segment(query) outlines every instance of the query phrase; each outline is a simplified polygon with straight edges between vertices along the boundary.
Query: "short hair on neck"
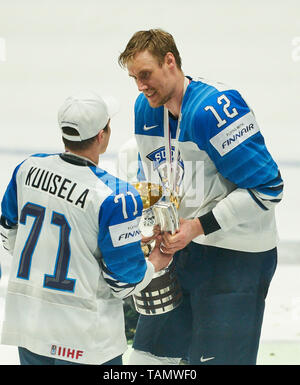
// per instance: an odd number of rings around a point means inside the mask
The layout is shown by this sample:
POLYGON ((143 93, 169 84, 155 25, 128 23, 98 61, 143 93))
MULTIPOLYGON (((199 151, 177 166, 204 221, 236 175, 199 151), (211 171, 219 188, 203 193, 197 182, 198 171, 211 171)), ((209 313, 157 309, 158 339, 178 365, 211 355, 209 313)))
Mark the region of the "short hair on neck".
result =
MULTIPOLYGON (((93 137, 85 140, 79 141, 72 141, 63 137, 62 138, 64 144, 66 148, 70 149, 72 151, 85 150, 90 148, 96 139, 96 138, 98 134, 93 137)), ((76 137, 80 136, 78 132, 75 128, 66 126, 67 127, 62 127, 62 132, 67 135, 76 137)), ((108 126, 109 122, 104 128, 103 131, 107 132, 108 130, 108 126)), ((100 129, 99 132, 101 131, 100 129)))

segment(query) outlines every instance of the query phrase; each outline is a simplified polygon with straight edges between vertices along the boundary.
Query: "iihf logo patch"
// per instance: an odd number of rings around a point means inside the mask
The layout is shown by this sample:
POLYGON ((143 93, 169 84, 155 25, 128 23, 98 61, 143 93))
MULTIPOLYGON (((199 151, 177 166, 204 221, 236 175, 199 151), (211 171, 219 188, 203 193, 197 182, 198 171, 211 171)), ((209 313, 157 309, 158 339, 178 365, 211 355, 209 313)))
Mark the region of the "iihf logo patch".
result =
POLYGON ((52 345, 51 348, 51 353, 50 351, 51 355, 56 355, 57 347, 56 345, 52 345))
POLYGON ((50 354, 53 355, 55 355, 59 357, 61 357, 78 360, 83 356, 84 352, 83 350, 78 350, 71 348, 62 346, 52 345, 51 346, 50 354))

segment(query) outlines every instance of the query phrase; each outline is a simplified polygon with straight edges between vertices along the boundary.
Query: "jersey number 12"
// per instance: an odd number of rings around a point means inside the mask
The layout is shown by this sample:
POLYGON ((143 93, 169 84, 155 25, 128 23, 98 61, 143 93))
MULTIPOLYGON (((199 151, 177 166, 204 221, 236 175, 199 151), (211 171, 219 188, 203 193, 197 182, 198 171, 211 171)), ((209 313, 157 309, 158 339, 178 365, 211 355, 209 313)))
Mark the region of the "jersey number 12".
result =
MULTIPOLYGON (((223 106, 223 110, 225 114, 228 118, 233 118, 238 115, 238 113, 237 109, 233 107, 230 113, 230 110, 229 112, 230 101, 225 94, 223 94, 217 98, 217 103, 221 105, 222 105, 224 100, 226 102, 223 106)), ((218 121, 217 127, 219 128, 226 124, 228 120, 222 118, 218 113, 214 107, 209 105, 204 108, 205 112, 206 111, 210 110, 218 121)))

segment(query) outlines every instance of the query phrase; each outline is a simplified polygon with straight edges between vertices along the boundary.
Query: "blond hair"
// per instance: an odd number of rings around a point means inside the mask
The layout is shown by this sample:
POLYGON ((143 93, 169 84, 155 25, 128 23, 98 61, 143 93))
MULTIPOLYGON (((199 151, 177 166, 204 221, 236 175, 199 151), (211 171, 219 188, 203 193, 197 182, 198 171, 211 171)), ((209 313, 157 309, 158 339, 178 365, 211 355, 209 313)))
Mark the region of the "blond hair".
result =
POLYGON ((170 52, 174 55, 177 67, 181 70, 181 58, 172 35, 165 31, 161 29, 149 29, 151 30, 140 31, 136 32, 129 41, 124 51, 120 55, 118 59, 119 65, 123 68, 127 66, 128 62, 138 53, 147 50, 155 57, 158 59, 159 64, 162 64, 167 53, 170 52))

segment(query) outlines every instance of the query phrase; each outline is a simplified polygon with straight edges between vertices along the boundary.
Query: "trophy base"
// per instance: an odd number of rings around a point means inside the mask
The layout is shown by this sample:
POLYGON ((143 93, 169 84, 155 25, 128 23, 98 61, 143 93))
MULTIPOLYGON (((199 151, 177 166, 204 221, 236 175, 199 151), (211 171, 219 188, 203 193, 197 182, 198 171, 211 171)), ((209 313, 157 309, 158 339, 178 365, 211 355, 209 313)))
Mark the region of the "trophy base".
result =
POLYGON ((145 315, 156 315, 168 312, 174 309, 180 305, 182 301, 182 292, 175 271, 175 267, 173 263, 172 265, 157 274, 158 276, 154 277, 147 287, 137 294, 133 295, 134 305, 138 313, 145 315))

